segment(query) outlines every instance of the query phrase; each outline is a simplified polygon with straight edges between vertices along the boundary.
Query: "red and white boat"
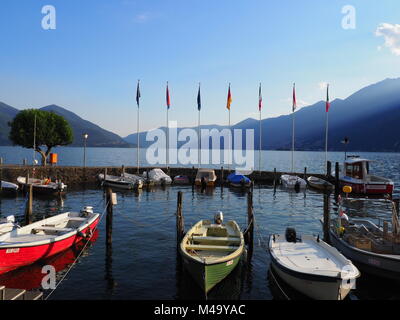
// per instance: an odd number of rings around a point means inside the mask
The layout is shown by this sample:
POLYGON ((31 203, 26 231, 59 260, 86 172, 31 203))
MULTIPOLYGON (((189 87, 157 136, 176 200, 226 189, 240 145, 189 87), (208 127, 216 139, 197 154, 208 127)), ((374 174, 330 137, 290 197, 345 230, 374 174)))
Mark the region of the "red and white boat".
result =
POLYGON ((394 185, 393 181, 387 178, 377 176, 370 174, 369 164, 375 161, 356 157, 349 157, 344 163, 344 168, 339 177, 340 183, 342 187, 346 185, 352 187, 352 192, 358 194, 372 195, 387 194, 392 195, 393 191, 394 185))
POLYGON ((99 214, 93 212, 92 207, 86 207, 80 212, 69 212, 60 214, 31 224, 20 228, 15 228, 11 231, 4 234, 0 235, 0 275, 23 266, 29 265, 42 259, 48 258, 71 247, 84 239, 88 239, 93 233, 99 221, 99 214))

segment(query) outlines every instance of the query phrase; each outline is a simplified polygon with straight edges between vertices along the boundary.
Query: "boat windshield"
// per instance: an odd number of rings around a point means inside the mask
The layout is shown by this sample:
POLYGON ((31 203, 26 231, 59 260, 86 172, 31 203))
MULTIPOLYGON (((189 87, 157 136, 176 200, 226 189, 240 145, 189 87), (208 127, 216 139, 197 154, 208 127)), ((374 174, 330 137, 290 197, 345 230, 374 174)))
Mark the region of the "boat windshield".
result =
POLYGON ((357 179, 363 179, 363 175, 362 164, 361 162, 356 162, 358 163, 346 164, 346 176, 348 176, 357 179))

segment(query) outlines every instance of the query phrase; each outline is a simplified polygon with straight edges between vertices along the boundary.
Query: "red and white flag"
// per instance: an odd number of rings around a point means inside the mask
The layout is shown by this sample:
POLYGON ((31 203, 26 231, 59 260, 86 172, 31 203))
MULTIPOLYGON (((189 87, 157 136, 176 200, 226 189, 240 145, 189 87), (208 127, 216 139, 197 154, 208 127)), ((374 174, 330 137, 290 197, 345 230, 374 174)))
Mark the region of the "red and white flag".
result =
POLYGON ((295 82, 293 85, 293 100, 292 111, 294 112, 297 106, 296 99, 295 86, 295 82))
POLYGON ((261 84, 260 82, 259 91, 259 111, 261 111, 262 107, 262 99, 261 88, 261 84))
POLYGON ((328 112, 330 107, 329 94, 329 83, 327 86, 327 92, 326 107, 326 112, 328 112))

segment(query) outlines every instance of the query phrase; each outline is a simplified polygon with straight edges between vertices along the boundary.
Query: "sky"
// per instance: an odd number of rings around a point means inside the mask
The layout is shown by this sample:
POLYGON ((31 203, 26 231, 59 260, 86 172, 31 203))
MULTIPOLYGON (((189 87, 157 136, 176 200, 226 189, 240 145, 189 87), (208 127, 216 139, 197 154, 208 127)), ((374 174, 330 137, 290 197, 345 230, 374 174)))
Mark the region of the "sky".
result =
POLYGON ((291 113, 292 84, 296 83, 297 102, 300 108, 326 98, 325 84, 330 83, 330 97, 343 99, 365 86, 389 78, 397 78, 400 74, 400 0, 306 0, 300 1, 286 0, 86 0, 2 0, 0 4, 0 37, 2 45, 0 52, 0 101, 20 109, 57 104, 102 127, 123 136, 137 131, 136 84, 140 78, 140 130, 144 131, 166 125, 165 87, 168 80, 171 102, 168 120, 176 120, 179 126, 197 126, 198 115, 196 99, 199 82, 201 83, 201 124, 228 124, 228 111, 226 107, 228 84, 232 83, 231 123, 237 123, 249 117, 258 118, 258 88, 261 81, 263 101, 262 119, 291 113), (46 4, 55 8, 55 15, 50 17, 47 10, 41 11, 46 4))

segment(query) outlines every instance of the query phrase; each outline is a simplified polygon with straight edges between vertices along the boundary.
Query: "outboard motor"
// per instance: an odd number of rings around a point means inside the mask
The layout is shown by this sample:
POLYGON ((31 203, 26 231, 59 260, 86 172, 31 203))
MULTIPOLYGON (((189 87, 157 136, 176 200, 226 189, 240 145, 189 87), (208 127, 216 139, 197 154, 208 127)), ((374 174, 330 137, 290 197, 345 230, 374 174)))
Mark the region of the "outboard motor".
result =
POLYGON ((91 206, 85 206, 81 211, 82 215, 84 216, 88 216, 89 214, 93 214, 93 207, 91 206))
POLYGON ((285 237, 287 242, 291 242, 295 243, 297 242, 297 238, 296 231, 294 228, 287 228, 285 233, 285 237))
POLYGON ((221 225, 223 222, 223 214, 220 210, 219 212, 215 214, 214 218, 214 222, 219 225, 221 225))

